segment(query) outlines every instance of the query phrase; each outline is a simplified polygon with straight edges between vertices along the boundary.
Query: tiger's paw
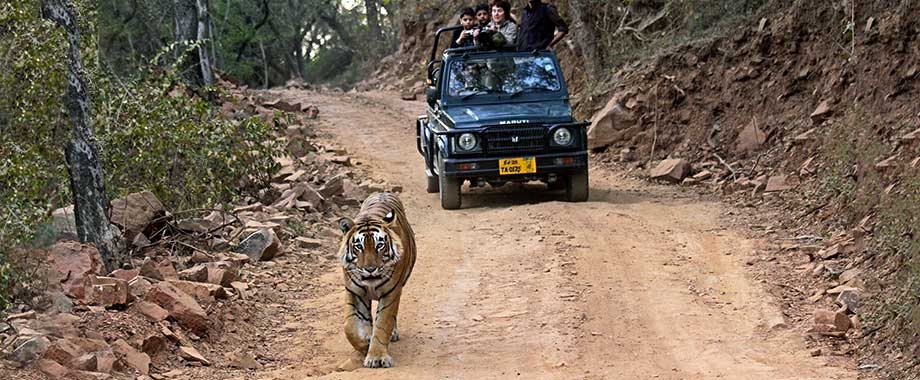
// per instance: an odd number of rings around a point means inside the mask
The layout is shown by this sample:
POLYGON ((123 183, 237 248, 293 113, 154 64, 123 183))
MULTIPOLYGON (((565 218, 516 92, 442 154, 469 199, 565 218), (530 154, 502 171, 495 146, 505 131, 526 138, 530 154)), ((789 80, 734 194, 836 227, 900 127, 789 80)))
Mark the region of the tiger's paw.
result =
POLYGON ((369 355, 366 357, 363 363, 364 367, 369 368, 391 368, 394 364, 392 357, 387 354, 385 354, 377 357, 373 357, 369 355))
POLYGON ((392 331, 390 339, 391 343, 392 342, 398 341, 400 339, 400 335, 398 329, 396 328, 395 327, 392 331))

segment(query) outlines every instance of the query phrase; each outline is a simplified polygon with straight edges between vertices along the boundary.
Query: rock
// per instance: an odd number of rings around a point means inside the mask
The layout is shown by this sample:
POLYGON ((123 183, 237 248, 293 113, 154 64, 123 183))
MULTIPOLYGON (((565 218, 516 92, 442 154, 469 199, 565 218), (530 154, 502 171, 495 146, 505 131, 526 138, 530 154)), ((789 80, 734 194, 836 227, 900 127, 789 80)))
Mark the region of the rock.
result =
POLYGON ((847 284, 861 275, 861 270, 857 268, 853 268, 842 272, 838 278, 841 284, 847 284))
POLYGON ((163 280, 170 279, 179 279, 178 274, 171 260, 167 258, 164 258, 157 262, 156 267, 157 270, 160 274, 163 280))
POLYGON ((854 289, 847 289, 841 291, 836 298, 836 302, 840 305, 846 308, 847 311, 854 314, 856 313, 859 306, 859 295, 858 290, 854 289))
POLYGON ((627 147, 622 149, 621 149, 619 153, 619 157, 620 161, 625 162, 631 162, 636 161, 637 157, 637 153, 635 147, 627 147))
POLYGON ((124 360, 127 365, 144 375, 148 375, 151 361, 148 355, 140 352, 123 340, 121 338, 112 344, 113 351, 120 359, 124 360))
POLYGON ((816 326, 821 325, 831 325, 837 331, 845 332, 849 330, 851 326, 851 322, 848 316, 841 312, 836 312, 828 310, 819 309, 814 311, 814 322, 816 326))
POLYGON ((230 286, 230 284, 238 279, 238 277, 235 270, 229 268, 215 267, 208 267, 207 270, 207 275, 206 282, 212 284, 222 286, 230 286))
POLYGON ((106 308, 118 305, 124 305, 128 303, 129 289, 127 281, 119 278, 112 277, 92 276, 86 277, 85 294, 85 298, 88 303, 98 305, 106 308))
POLYGON ((230 264, 230 268, 236 269, 240 269, 243 265, 252 262, 248 255, 233 252, 225 253, 226 257, 221 261, 225 261, 230 264))
POLYGON ((210 283, 193 282, 189 281, 173 280, 166 280, 180 290, 194 297, 199 302, 209 302, 214 299, 221 298, 227 298, 228 295, 222 286, 210 283))
POLYGON ((814 139, 813 135, 816 130, 817 129, 813 128, 796 136, 795 136, 793 140, 800 143, 814 139))
POLYGON ((366 199, 369 194, 368 190, 366 188, 356 184, 351 180, 345 177, 342 184, 343 189, 342 192, 343 197, 350 199, 366 199))
POLYGON ((273 230, 263 228, 244 239, 235 250, 235 252, 245 254, 254 262, 270 260, 275 257, 281 248, 281 243, 273 230))
POLYGON ((160 229, 166 222, 165 218, 159 219, 166 215, 166 209, 151 191, 141 191, 143 192, 133 193, 125 197, 116 199, 111 201, 111 214, 110 219, 112 223, 120 227, 126 240, 133 241, 136 234, 143 233, 148 236, 152 236, 152 233, 160 229))
POLYGON ((876 168, 881 170, 893 167, 896 165, 895 161, 897 160, 898 156, 897 154, 894 155, 889 157, 883 160, 876 163, 875 166, 876 168))
POLYGON ((664 180, 675 183, 679 182, 685 178, 690 172, 690 163, 683 159, 667 159, 660 162, 650 173, 650 178, 658 180, 664 180))
POLYGON ((757 125, 756 120, 752 120, 739 134, 736 140, 735 149, 736 153, 746 153, 755 151, 761 147, 766 142, 767 136, 757 125))
POLYGON ((6 319, 7 323, 15 320, 24 320, 35 319, 36 315, 35 311, 34 310, 30 310, 22 313, 13 314, 9 315, 6 319))
POLYGON ((140 274, 140 269, 118 269, 109 274, 109 277, 112 277, 124 280, 125 281, 129 281, 140 274))
POLYGON ((185 281, 202 282, 208 282, 208 267, 200 264, 188 269, 183 270, 178 273, 180 279, 185 281))
POLYGON ((828 101, 826 100, 820 103, 810 116, 812 123, 819 124, 833 114, 828 101))
POLYGON ((912 141, 920 139, 920 128, 917 129, 901 137, 902 142, 903 141, 912 141))
POLYGON ((840 254, 840 244, 835 244, 832 246, 828 247, 821 250, 817 253, 822 259, 826 260, 834 258, 840 254))
POLYGON ((97 364, 96 355, 89 353, 76 358, 71 361, 70 368, 85 371, 95 371, 97 364))
POLYGON ((157 304, 145 301, 140 301, 135 303, 131 307, 131 309, 147 318, 149 320, 153 322, 157 322, 165 320, 169 316, 169 312, 158 305, 157 304))
POLYGON ((210 220, 202 218, 190 218, 178 221, 177 228, 182 231, 197 233, 206 233, 210 231, 213 227, 210 220))
POLYGON ((338 164, 344 166, 352 166, 352 162, 350 157, 349 156, 341 155, 337 155, 336 156, 332 156, 329 160, 333 163, 338 164))
POLYGON ((637 116, 638 108, 632 109, 626 107, 626 103, 636 95, 632 92, 624 91, 613 95, 604 108, 592 117, 591 124, 587 132, 588 138, 588 147, 593 150, 603 148, 619 141, 628 141, 633 135, 633 128, 639 124, 639 117, 637 116))
MULTIPOLYGON (((73 366, 74 362, 85 355, 90 354, 94 352, 107 350, 111 348, 103 341, 99 341, 85 338, 69 337, 52 342, 45 354, 44 358, 53 360, 59 363, 67 363, 71 368, 80 369, 73 366)), ((95 359, 92 364, 95 368, 95 359)))
POLYGON ((206 359, 198 350, 193 347, 185 346, 179 346, 179 353, 180 357, 189 361, 194 361, 199 362, 206 366, 210 366, 211 362, 206 359))
POLYGON ((145 277, 137 276, 128 282, 129 291, 132 296, 136 298, 143 298, 146 294, 152 285, 151 281, 145 277))
POLYGON ((56 232, 58 240, 78 240, 76 228, 74 209, 73 204, 66 207, 57 209, 52 212, 52 226, 56 232))
POLYGON ((319 112, 320 112, 318 107, 314 105, 309 105, 305 107, 301 105, 301 112, 305 113, 305 117, 309 119, 316 119, 318 116, 319 112))
POLYGON ((417 99, 417 95, 413 92, 403 92, 399 95, 401 99, 407 101, 413 101, 417 99))
POLYGON ((82 318, 72 314, 62 313, 51 315, 39 315, 38 320, 32 323, 32 326, 38 330, 50 336, 59 337, 78 337, 80 330, 74 325, 83 321, 82 318))
POLYGON ((142 341, 141 351, 151 356, 154 356, 164 349, 167 345, 168 342, 164 336, 155 333, 148 336, 142 341))
POLYGON ((777 192, 792 189, 793 187, 787 181, 787 175, 776 175, 774 176, 770 176, 767 182, 765 187, 764 192, 777 192))
POLYGON ((830 295, 836 295, 848 290, 854 291, 858 291, 858 289, 854 287, 844 285, 840 285, 838 286, 827 290, 826 293, 830 295))
POLYGON ((260 367, 260 364, 254 359, 252 355, 240 353, 233 356, 230 362, 229 366, 233 368, 248 369, 256 369, 260 367))
POLYGON ((163 276, 160 272, 155 261, 151 259, 146 258, 139 269, 139 275, 142 276, 161 281, 164 280, 163 276))
POLYGON ((145 297, 145 300, 156 304, 168 311, 170 315, 177 321, 179 325, 199 336, 207 336, 209 322, 205 312, 193 297, 183 292, 168 282, 160 282, 150 288, 145 297))
POLYGON ((326 182, 322 188, 317 191, 324 197, 327 198, 342 194, 344 189, 344 185, 343 183, 346 178, 342 173, 331 178, 326 182))
POLYGON ((95 372, 104 373, 111 373, 115 365, 116 359, 113 351, 109 350, 105 350, 103 351, 99 351, 94 353, 96 363, 95 372))
POLYGON ((9 359, 14 361, 22 365, 24 365, 44 355, 50 347, 51 343, 49 339, 44 336, 35 336, 25 341, 15 348, 13 350, 9 355, 9 359))
POLYGON ((43 373, 53 379, 63 379, 68 375, 69 371, 68 369, 59 363, 53 360, 47 359, 41 359, 36 362, 36 368, 43 373))
POLYGON ((86 276, 103 273, 102 259, 98 251, 94 246, 73 241, 62 241, 53 245, 50 249, 50 258, 56 273, 66 295, 79 299, 84 298, 84 282, 86 276))
POLYGON ((325 243, 321 240, 299 236, 294 239, 298 244, 300 248, 309 249, 314 249, 321 248, 325 243))
POLYGON ((73 301, 62 292, 60 291, 53 290, 46 293, 48 298, 52 303, 50 311, 60 313, 68 313, 72 312, 74 306, 73 301))

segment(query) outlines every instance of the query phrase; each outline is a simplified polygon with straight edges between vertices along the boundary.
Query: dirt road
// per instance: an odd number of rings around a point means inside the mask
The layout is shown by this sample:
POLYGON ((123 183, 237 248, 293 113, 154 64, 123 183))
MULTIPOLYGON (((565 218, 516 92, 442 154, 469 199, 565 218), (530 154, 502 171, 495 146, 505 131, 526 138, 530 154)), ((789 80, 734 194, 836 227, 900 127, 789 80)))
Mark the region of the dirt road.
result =
POLYGON ((391 345, 396 368, 337 372, 336 367, 352 353, 342 331, 340 271, 334 270, 318 279, 318 297, 299 301, 296 307, 312 333, 292 336, 285 358, 296 365, 258 376, 265 379, 300 379, 311 376, 326 379, 474 379, 497 378, 550 379, 852 379, 856 375, 808 354, 801 334, 783 326, 781 312, 744 265, 759 244, 720 224, 721 205, 674 194, 671 190, 638 183, 598 169, 591 172, 589 203, 564 203, 560 195, 523 187, 470 195, 465 189, 462 210, 446 211, 439 209, 437 194, 425 194, 422 160, 415 150, 413 119, 424 110, 423 102, 405 102, 390 94, 339 95, 288 91, 283 96, 317 104, 322 111, 322 133, 374 171, 376 176, 404 186, 403 199, 417 236, 419 253, 416 268, 403 296, 399 324, 403 339, 391 345))

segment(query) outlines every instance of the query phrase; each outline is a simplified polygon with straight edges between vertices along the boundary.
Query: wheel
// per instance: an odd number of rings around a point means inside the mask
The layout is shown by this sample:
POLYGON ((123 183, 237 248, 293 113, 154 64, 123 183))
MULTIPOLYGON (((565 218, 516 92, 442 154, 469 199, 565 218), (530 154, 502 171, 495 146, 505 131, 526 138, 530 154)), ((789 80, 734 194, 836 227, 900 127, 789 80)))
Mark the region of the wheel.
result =
POLYGON ((551 183, 547 182, 547 188, 552 191, 556 191, 565 189, 567 181, 562 178, 558 178, 557 180, 551 183))
POLYGON ((437 175, 440 201, 442 209, 450 210, 455 209, 459 209, 461 205, 461 190, 462 180, 455 178, 451 178, 444 175, 444 167, 443 160, 439 153, 437 159, 437 163, 440 175, 437 175))
POLYGON ((566 200, 570 202, 583 202, 588 200, 588 173, 586 168, 583 172, 570 175, 565 178, 566 200))
POLYGON ((438 176, 440 199, 441 207, 448 210, 459 209, 461 205, 461 187, 462 181, 456 178, 452 178, 444 176, 438 176))
POLYGON ((426 187, 426 193, 434 193, 439 192, 439 176, 435 174, 429 174, 429 171, 426 170, 426 178, 427 182, 426 187))

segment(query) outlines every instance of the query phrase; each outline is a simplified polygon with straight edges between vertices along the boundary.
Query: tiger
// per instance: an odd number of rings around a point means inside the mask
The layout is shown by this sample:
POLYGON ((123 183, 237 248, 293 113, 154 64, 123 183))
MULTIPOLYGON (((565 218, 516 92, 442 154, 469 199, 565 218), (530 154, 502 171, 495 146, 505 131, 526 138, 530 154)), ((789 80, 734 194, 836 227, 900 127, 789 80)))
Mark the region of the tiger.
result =
POLYGON ((394 366, 394 362, 388 350, 390 342, 400 340, 397 325, 397 316, 402 290, 412 272, 416 258, 416 249, 414 233, 406 217, 402 203, 396 195, 391 193, 376 193, 369 196, 363 203, 354 220, 346 217, 339 219, 338 223, 343 235, 339 249, 345 283, 345 334, 349 342, 358 352, 365 354, 364 367, 373 368, 386 368, 394 366), (373 299, 377 301, 377 309, 371 321, 371 303, 373 299))

